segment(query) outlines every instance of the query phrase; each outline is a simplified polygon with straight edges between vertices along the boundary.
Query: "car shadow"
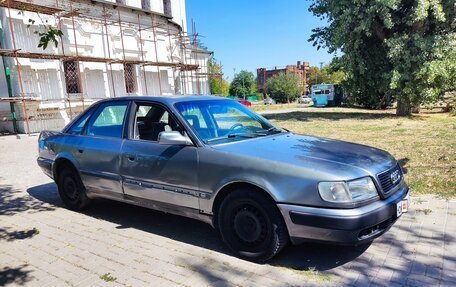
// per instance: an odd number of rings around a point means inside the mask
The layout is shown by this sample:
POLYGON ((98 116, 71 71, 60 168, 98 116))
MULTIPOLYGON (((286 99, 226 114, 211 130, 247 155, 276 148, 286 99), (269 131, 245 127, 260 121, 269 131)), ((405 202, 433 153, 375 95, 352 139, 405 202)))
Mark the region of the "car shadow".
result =
MULTIPOLYGON (((119 202, 102 199, 98 199, 93 201, 89 208, 81 213, 89 216, 115 223, 118 229, 133 228, 189 244, 225 254, 232 255, 215 230, 207 224, 196 220, 119 202)), ((290 268, 298 270, 307 270, 313 268, 320 271, 329 270, 353 260, 362 254, 368 247, 367 245, 356 247, 346 247, 342 248, 335 246, 312 243, 308 243, 303 245, 295 246, 290 245, 275 258, 267 262, 270 265, 290 268)), ((59 197, 56 185, 51 183, 31 187, 27 191, 32 197, 58 207, 65 208, 59 197)))
POLYGON ((317 270, 318 271, 326 271, 330 270, 354 260, 363 254, 369 247, 370 243, 357 246, 342 246, 308 242, 297 246, 289 245, 269 263, 272 265, 285 267, 301 271, 317 270))

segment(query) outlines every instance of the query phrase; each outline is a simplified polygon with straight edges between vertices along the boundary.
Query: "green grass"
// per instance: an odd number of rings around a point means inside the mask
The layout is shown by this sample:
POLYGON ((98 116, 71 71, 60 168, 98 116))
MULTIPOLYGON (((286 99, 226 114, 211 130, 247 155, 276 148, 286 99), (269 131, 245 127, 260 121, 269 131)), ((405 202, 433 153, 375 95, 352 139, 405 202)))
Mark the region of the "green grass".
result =
POLYGON ((101 274, 100 279, 101 279, 106 282, 114 282, 116 280, 118 279, 110 274, 111 273, 106 273, 102 275, 101 274))
POLYGON ((304 277, 306 281, 315 281, 321 284, 329 282, 333 279, 331 277, 328 273, 318 271, 315 267, 311 267, 307 268, 303 268, 305 269, 297 268, 291 268, 288 270, 292 270, 294 273, 304 277))
POLYGON ((427 208, 425 209, 418 209, 415 211, 420 212, 421 212, 425 214, 425 215, 429 215, 432 211, 433 210, 427 208))
MULTIPOLYGON (((447 113, 433 113, 426 111, 408 118, 395 117, 394 110, 378 111, 344 108, 317 108, 300 106, 292 112, 264 115, 277 125, 297 133, 312 135, 360 143, 376 147, 388 151, 403 164, 406 179, 411 189, 411 193, 416 195, 432 193, 445 198, 456 198, 456 118, 447 113)), ((282 105, 286 108, 293 108, 293 105, 282 105)))

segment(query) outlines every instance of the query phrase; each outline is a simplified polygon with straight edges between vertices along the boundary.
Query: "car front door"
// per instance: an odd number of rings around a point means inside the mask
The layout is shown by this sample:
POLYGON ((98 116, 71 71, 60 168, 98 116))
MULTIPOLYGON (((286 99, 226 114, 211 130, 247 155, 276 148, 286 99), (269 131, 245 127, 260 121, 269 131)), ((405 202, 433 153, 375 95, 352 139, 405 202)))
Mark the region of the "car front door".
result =
POLYGON ((124 127, 126 116, 128 111, 129 101, 114 101, 100 104, 88 121, 81 136, 79 136, 75 146, 76 152, 76 158, 79 164, 82 181, 89 192, 101 193, 107 196, 122 197, 123 195, 119 171, 120 163, 120 152, 123 141, 124 127))
POLYGON ((122 146, 120 171, 125 195, 141 199, 145 199, 160 203, 197 209, 199 208, 199 197, 197 175, 197 150, 196 146, 162 145, 158 143, 159 133, 165 131, 177 131, 185 133, 172 114, 163 106, 159 104, 137 102, 132 105, 130 120, 130 130, 129 137, 122 146))

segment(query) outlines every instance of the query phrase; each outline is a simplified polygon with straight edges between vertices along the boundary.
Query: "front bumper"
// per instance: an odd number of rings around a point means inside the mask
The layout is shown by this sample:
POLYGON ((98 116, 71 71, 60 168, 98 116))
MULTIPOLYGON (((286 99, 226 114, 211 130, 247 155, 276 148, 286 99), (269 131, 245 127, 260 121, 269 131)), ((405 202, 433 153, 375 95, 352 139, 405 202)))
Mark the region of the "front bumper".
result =
POLYGON ((348 209, 333 209, 301 206, 285 204, 277 204, 283 216, 289 232, 290 238, 293 244, 298 244, 307 241, 325 242, 339 244, 355 245, 370 241, 387 231, 394 223, 397 219, 397 208, 396 204, 404 199, 408 193, 408 187, 404 184, 395 194, 384 200, 379 200, 370 204, 358 208, 348 209))

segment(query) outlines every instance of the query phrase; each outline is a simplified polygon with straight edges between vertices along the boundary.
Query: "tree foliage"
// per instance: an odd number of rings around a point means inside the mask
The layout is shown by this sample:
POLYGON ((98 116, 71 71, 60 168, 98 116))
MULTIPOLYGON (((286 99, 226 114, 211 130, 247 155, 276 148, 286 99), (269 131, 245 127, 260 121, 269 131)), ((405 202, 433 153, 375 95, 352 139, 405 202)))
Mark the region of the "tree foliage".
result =
POLYGON ((310 8, 313 13, 329 22, 328 26, 314 29, 310 39, 318 48, 327 47, 330 53, 341 51, 343 55, 335 59, 335 65, 346 72, 344 86, 352 99, 364 106, 371 108, 384 108, 391 104, 394 100, 398 100, 398 115, 410 115, 412 106, 435 101, 446 91, 456 89, 456 29, 454 0, 380 0, 376 1, 314 0, 310 8))
POLYGON ((325 83, 340 84, 343 80, 345 76, 344 72, 340 70, 334 70, 331 66, 327 65, 321 69, 319 67, 313 66, 309 67, 309 85, 311 86, 317 84, 325 83))
POLYGON ((58 44, 58 39, 56 38, 60 38, 63 36, 63 32, 61 30, 54 27, 50 25, 46 25, 48 26, 45 26, 45 32, 40 32, 37 34, 41 37, 38 44, 38 48, 43 48, 41 49, 45 50, 50 42, 52 42, 57 48, 58 44))
POLYGON ((222 65, 217 63, 216 59, 214 57, 210 57, 208 61, 208 71, 210 74, 209 81, 210 89, 210 93, 214 95, 220 95, 227 96, 229 92, 229 84, 223 77, 222 65))
POLYGON ((255 78, 252 72, 247 72, 249 71, 242 70, 234 77, 230 85, 229 92, 230 95, 240 97, 247 96, 256 92, 255 87, 255 78))
MULTIPOLYGON (((51 42, 57 47, 60 39, 64 36, 63 31, 58 28, 48 24, 48 20, 43 20, 39 13, 35 13, 41 22, 38 26, 39 30, 35 30, 33 33, 39 36, 38 48, 46 49, 51 42)), ((29 18, 26 26, 29 28, 37 22, 33 19, 29 18)), ((17 15, 25 15, 24 10, 20 10, 17 15)))
POLYGON ((224 79, 221 77, 215 77, 210 79, 210 91, 212 95, 216 95, 227 96, 229 95, 229 90, 230 86, 228 82, 224 79))
POLYGON ((277 102, 284 103, 288 103, 297 99, 303 92, 304 88, 302 84, 301 80, 298 75, 294 74, 284 73, 280 73, 267 80, 265 87, 267 93, 277 102))

